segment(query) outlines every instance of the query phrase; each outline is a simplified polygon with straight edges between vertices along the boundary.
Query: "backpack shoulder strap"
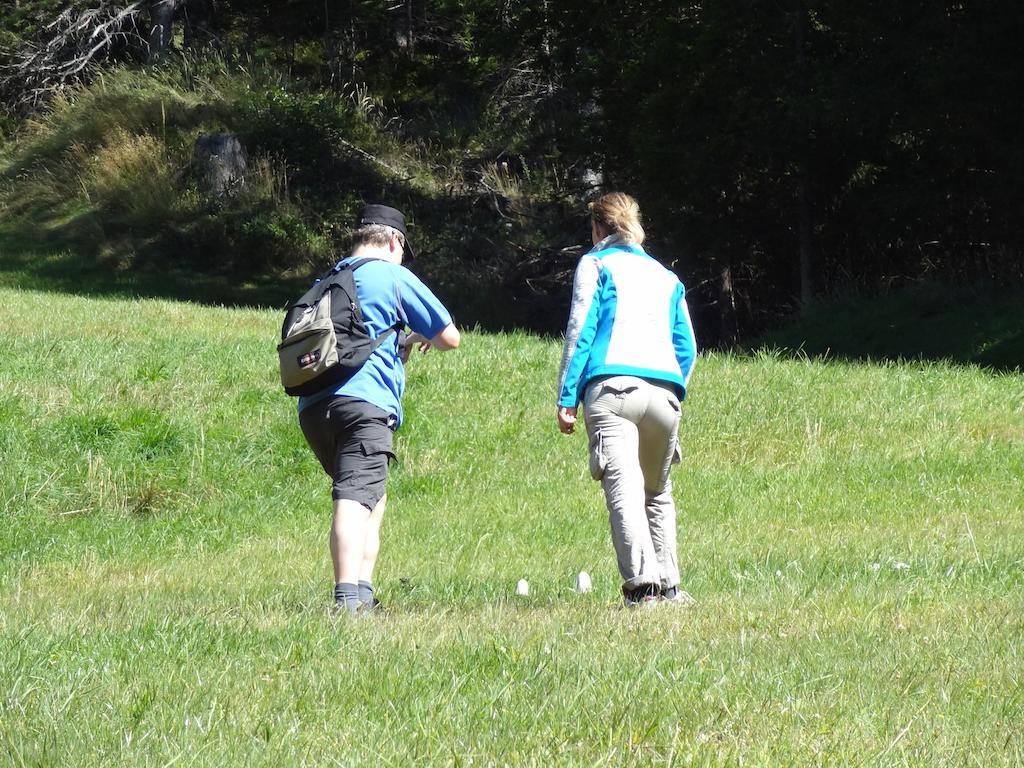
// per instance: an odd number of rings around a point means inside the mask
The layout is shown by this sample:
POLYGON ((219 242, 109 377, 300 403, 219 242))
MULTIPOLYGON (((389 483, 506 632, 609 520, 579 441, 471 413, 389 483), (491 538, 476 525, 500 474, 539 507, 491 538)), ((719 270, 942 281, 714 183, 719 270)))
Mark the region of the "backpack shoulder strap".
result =
POLYGON ((371 261, 379 260, 380 259, 366 258, 361 258, 363 259, 358 259, 346 265, 342 265, 342 270, 346 268, 354 271, 365 264, 371 261))
MULTIPOLYGON (((323 283, 323 292, 325 292, 332 278, 346 270, 353 272, 368 262, 379 260, 371 258, 361 258, 346 264, 339 263, 326 274, 318 281, 318 285, 323 283)), ((405 323, 400 318, 396 323, 391 326, 373 340, 371 347, 371 351, 377 348, 393 334, 398 334, 404 329, 405 323)), ((362 320, 360 312, 360 322, 362 320)))
POLYGON ((373 259, 369 258, 364 258, 345 264, 338 263, 325 273, 318 277, 310 288, 301 298, 297 303, 299 303, 307 305, 319 300, 335 283, 335 279, 342 271, 353 271, 357 269, 373 259))
POLYGON ((379 260, 380 259, 367 258, 363 258, 347 263, 338 263, 327 273, 320 279, 325 280, 343 271, 354 271, 371 261, 379 260))
POLYGON ((399 320, 375 338, 372 344, 372 350, 374 350, 382 344, 387 338, 393 334, 396 334, 396 344, 400 344, 401 340, 401 333, 405 326, 404 322, 399 320))

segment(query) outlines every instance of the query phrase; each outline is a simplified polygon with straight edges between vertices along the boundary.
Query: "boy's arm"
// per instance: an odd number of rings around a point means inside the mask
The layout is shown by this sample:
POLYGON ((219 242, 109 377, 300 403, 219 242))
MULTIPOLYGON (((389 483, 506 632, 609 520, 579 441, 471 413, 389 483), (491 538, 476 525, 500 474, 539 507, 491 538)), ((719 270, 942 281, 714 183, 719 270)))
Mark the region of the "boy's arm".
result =
POLYGON ((460 331, 450 322, 445 328, 433 337, 430 341, 431 346, 442 351, 454 349, 459 346, 461 339, 460 331))
POLYGON ((420 352, 425 352, 432 347, 442 351, 454 349, 459 346, 462 336, 454 324, 450 323, 429 340, 421 334, 414 332, 406 336, 403 342, 403 361, 407 360, 412 347, 419 345, 420 352))
POLYGON ((403 347, 403 358, 407 358, 412 347, 418 345, 423 352, 432 347, 442 351, 457 348, 461 340, 461 334, 455 326, 450 313, 426 285, 407 269, 400 268, 400 278, 399 283, 400 299, 405 318, 412 332, 405 340, 403 347))

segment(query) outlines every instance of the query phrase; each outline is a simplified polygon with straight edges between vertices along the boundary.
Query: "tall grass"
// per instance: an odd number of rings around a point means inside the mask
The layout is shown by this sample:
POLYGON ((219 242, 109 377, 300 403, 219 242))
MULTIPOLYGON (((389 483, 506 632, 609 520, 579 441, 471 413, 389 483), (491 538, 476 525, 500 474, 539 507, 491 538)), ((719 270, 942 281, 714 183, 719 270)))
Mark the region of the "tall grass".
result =
POLYGON ((14 765, 190 764, 825 765, 1019 765, 1024 757, 1022 666, 1024 559, 1024 385, 1018 376, 938 363, 883 364, 708 355, 699 360, 682 427, 686 457, 674 476, 684 585, 701 603, 694 610, 619 611, 617 578, 599 488, 586 477, 583 439, 557 435, 552 401, 557 345, 531 336, 468 333, 459 352, 418 357, 410 364, 407 421, 399 435, 377 585, 388 612, 356 624, 329 620, 328 483, 298 433, 293 404, 278 391, 272 354, 277 315, 158 301, 100 300, 0 289, 0 507, 0 761, 14 765), (593 574, 595 591, 577 596, 571 586, 579 569, 593 574), (522 576, 532 584, 528 599, 511 594, 522 576))
MULTIPOLYGON (((81 183, 89 199, 113 215, 131 222, 149 222, 174 209, 178 195, 173 183, 175 169, 166 156, 163 144, 153 137, 145 134, 136 135, 117 128, 107 137, 91 156, 84 158, 81 183)), ((84 154, 84 148, 77 148, 77 154, 84 154)))

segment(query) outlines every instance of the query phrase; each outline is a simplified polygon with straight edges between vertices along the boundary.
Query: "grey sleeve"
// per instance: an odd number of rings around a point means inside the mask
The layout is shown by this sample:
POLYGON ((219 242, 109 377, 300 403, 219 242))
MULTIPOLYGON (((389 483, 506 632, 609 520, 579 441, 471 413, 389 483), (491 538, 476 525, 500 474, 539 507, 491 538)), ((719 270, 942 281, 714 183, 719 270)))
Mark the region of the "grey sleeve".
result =
POLYGON ((562 389, 569 364, 575 350, 578 339, 594 298, 600 274, 600 263, 594 256, 584 255, 579 261, 574 276, 572 297, 565 335, 556 391, 556 398, 562 389))

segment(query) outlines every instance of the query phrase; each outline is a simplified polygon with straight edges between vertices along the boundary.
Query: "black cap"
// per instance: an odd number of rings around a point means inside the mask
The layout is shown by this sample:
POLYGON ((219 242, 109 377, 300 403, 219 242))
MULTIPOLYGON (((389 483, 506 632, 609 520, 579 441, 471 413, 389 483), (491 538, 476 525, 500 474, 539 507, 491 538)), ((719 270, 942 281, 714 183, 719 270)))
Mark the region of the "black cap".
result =
POLYGON ((405 241, 404 253, 407 258, 413 259, 415 255, 408 236, 404 216, 399 210, 385 205, 371 204, 364 207, 357 218, 356 228, 368 225, 382 225, 394 228, 402 234, 405 241))

